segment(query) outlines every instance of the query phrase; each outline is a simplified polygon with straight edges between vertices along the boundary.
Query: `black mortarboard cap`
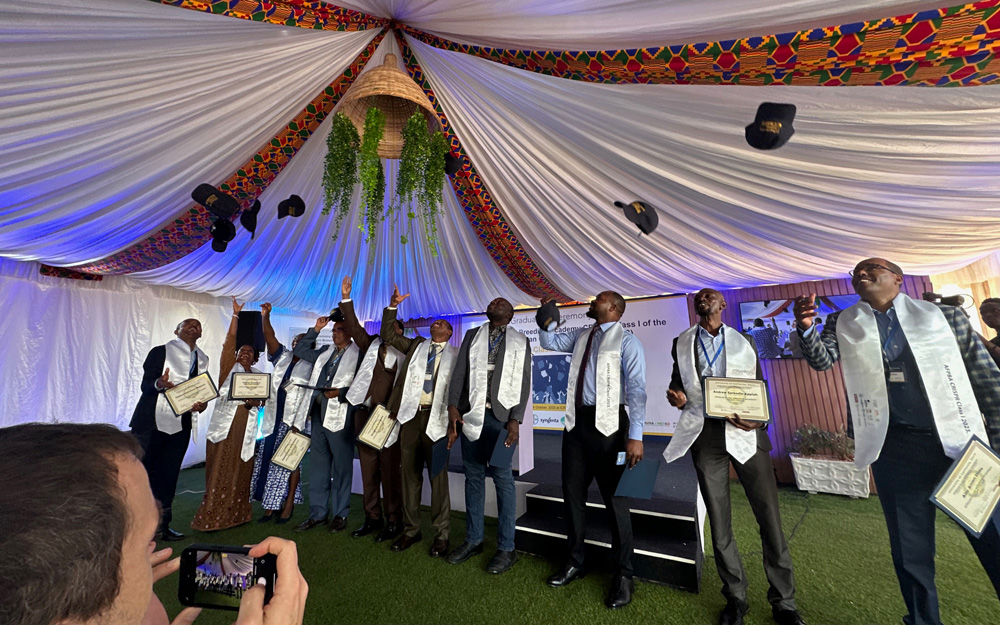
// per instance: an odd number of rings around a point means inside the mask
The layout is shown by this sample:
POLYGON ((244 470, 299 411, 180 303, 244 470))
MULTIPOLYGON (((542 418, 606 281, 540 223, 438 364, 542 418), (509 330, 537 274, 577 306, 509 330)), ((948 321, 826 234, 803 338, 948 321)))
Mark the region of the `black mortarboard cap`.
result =
POLYGON ((232 217, 238 211, 239 206, 235 199, 217 189, 209 184, 200 184, 191 194, 194 201, 203 206, 212 214, 217 217, 228 219, 232 217))
POLYGON ((330 321, 335 323, 344 321, 344 316, 341 310, 337 307, 331 311, 329 317, 330 321))
POLYGON ((628 204, 617 201, 613 203, 617 207, 622 208, 627 219, 638 226, 642 232, 648 235, 652 233, 658 225, 658 215, 655 209, 647 203, 639 201, 634 201, 628 204))
POLYGON ((212 248, 217 252, 222 252, 226 251, 228 242, 232 241, 235 237, 236 231, 235 226, 227 219, 221 218, 212 223, 210 232, 212 237, 212 248))
POLYGON ((286 200, 279 202, 278 207, 278 219, 283 219, 285 216, 298 217, 305 213, 305 202, 298 196, 293 194, 286 200))
POLYGON ((540 307, 536 313, 536 322, 541 330, 548 330, 550 325, 554 322, 558 324, 560 320, 560 314, 555 301, 551 300, 540 307))
POLYGON ((257 224, 257 217, 261 207, 259 200, 255 200, 251 207, 248 209, 243 211, 240 216, 240 223, 247 231, 251 232, 251 239, 254 239, 255 231, 257 224))
POLYGON ((450 152, 445 157, 445 171, 448 176, 453 176, 462 170, 462 159, 458 156, 450 152))
POLYGON ((792 104, 785 104, 764 102, 758 108, 754 122, 745 127, 745 135, 747 143, 752 147, 762 150, 770 150, 778 148, 784 145, 794 133, 792 123, 796 113, 796 106, 792 104))

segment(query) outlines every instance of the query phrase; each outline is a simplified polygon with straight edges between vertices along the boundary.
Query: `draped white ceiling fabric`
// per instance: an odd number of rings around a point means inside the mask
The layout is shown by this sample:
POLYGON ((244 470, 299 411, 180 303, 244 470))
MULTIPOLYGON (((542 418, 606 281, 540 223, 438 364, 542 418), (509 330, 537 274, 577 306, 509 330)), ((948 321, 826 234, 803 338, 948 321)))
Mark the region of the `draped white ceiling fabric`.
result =
POLYGON ((350 64, 374 36, 374 32, 337 33, 288 28, 210 15, 140 0, 27 0, 0 4, 0 132, 0 254, 20 260, 37 260, 62 265, 86 264, 124 249, 165 225, 191 205, 190 191, 202 182, 219 183, 227 178, 350 64))
MULTIPOLYGON (((387 220, 370 250, 357 226, 362 194, 357 186, 350 215, 344 219, 341 232, 334 240, 334 215, 321 215, 323 202, 322 179, 331 114, 260 198, 265 209, 260 212, 255 241, 242 228, 224 255, 217 254, 207 245, 182 259, 156 270, 132 274, 139 279, 217 295, 236 295, 240 300, 267 301, 282 307, 327 312, 341 299, 341 281, 346 274, 352 276, 356 312, 364 320, 380 319, 382 308, 388 305, 394 284, 411 295, 400 307, 401 318, 483 311, 493 298, 503 296, 516 305, 533 303, 498 268, 471 228, 449 184, 445 191, 438 232, 443 256, 434 258, 424 240, 424 231, 416 218, 405 245, 399 245, 399 236, 406 231, 405 208, 400 213, 394 233, 387 220), (303 217, 278 220, 275 205, 292 194, 300 195, 308 206, 303 217)), ((366 66, 366 70, 380 66, 387 52, 395 53, 402 69, 402 56, 393 37, 386 37, 366 66)), ((385 196, 387 206, 394 196, 398 160, 383 160, 387 181, 385 196)))
POLYGON ((352 0, 329 3, 396 20, 401 23, 460 43, 491 47, 554 50, 605 50, 696 43, 790 32, 890 17, 949 6, 948 0, 715 0, 708 2, 689 0, 510 0, 487 2, 480 0, 352 0))
MULTIPOLYGON (((883 87, 776 87, 592 84, 544 76, 407 39, 459 139, 519 241, 546 277, 566 296, 583 300, 608 287, 629 296, 693 291, 703 286, 736 287, 842 276, 861 256, 888 256, 913 274, 951 271, 1000 250, 1000 87, 949 88, 883 87), (759 152, 746 145, 743 129, 762 100, 796 103, 795 137, 779 151, 759 152), (642 199, 660 210, 659 230, 644 237, 610 203, 642 199)), ((104 258, 152 235, 190 206, 190 192, 198 183, 224 181, 351 63, 378 31, 334 32, 258 23, 139 0, 0 0, 0 257, 72 267, 104 258)), ((395 283, 413 294, 400 313, 407 318, 482 310, 495 297, 533 304, 498 268, 472 228, 450 186, 446 185, 440 231, 442 257, 434 258, 418 226, 405 247, 387 226, 370 249, 356 229, 357 203, 339 238, 332 239, 334 217, 320 215, 327 119, 264 192, 256 240, 241 229, 225 254, 206 246, 164 267, 134 275, 145 282, 323 313, 340 298, 340 278, 352 275, 361 316, 376 319, 395 283), (306 216, 277 221, 274 206, 294 192, 307 202, 306 216)), ((712 5, 678 0, 512 0, 490 3, 467 0, 355 0, 349 6, 461 42, 520 48, 595 50, 688 43, 788 32, 937 8, 946 2, 887 0, 720 0, 712 5)), ((386 160, 387 202, 392 198, 397 164, 386 160)), ((389 35, 367 67, 375 67, 396 41, 389 35)))

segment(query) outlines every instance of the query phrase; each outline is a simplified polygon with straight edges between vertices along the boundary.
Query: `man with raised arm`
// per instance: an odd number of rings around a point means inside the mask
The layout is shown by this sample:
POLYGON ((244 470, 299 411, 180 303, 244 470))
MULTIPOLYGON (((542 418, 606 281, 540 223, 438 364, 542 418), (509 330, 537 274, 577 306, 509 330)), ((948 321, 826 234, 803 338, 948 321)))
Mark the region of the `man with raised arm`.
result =
MULTIPOLYGON (((387 409, 401 424, 399 435, 401 449, 404 532, 392 545, 392 551, 404 551, 421 540, 419 511, 423 480, 422 471, 426 467, 431 474, 434 444, 446 436, 448 427, 447 405, 448 387, 458 350, 448 343, 454 330, 445 319, 437 319, 430 326, 430 341, 420 337, 411 339, 396 333, 397 308, 410 294, 399 294, 398 286, 394 288, 389 307, 383 311, 380 340, 404 354, 401 370, 389 399, 387 409)), ((429 553, 433 557, 442 557, 448 549, 450 525, 450 499, 447 466, 435 476, 430 474, 432 519, 436 534, 429 553)))
MULTIPOLYGON (((892 558, 908 613, 903 620, 907 625, 941 625, 935 577, 935 519, 938 512, 929 497, 973 435, 991 443, 992 448, 1000 452, 1000 372, 960 308, 912 299, 900 291, 904 275, 899 266, 883 258, 870 258, 859 262, 850 275, 861 301, 845 310, 829 314, 821 334, 813 327, 817 312, 815 294, 796 298, 794 309, 803 354, 813 370, 829 370, 837 360, 841 361, 856 445, 855 462, 859 468, 871 467, 888 528, 892 558)), ((1000 599, 1000 537, 995 520, 978 539, 968 536, 1000 599)))

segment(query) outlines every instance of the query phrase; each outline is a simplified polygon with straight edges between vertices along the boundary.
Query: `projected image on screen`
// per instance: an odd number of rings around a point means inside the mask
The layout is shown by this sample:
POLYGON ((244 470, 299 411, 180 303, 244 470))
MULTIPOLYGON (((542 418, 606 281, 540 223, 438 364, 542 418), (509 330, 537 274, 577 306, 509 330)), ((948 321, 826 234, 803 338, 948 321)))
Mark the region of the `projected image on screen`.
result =
MULTIPOLYGON (((741 330, 755 345, 761 358, 771 359, 792 358, 803 358, 793 312, 794 299, 778 299, 740 303, 741 330)), ((843 310, 853 305, 860 299, 857 294, 850 295, 817 296, 818 315, 814 320, 818 332, 822 332, 825 319, 832 313, 843 310)))
POLYGON ((195 599, 196 603, 238 607, 243 593, 253 585, 253 559, 249 555, 220 552, 197 551, 197 567, 195 571, 195 584, 196 588, 195 599))
POLYGON ((565 410, 566 397, 571 356, 567 354, 534 355, 532 366, 533 371, 532 386, 534 410, 559 411, 565 410))

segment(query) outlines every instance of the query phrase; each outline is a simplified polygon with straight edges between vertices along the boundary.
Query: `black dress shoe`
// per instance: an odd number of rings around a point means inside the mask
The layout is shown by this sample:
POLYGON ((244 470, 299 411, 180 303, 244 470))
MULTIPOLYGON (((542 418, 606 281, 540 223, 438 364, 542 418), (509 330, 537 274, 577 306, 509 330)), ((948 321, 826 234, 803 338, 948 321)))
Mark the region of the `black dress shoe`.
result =
POLYGON ((416 535, 412 536, 403 535, 396 540, 391 547, 391 551, 398 552, 404 551, 422 540, 422 535, 418 532, 416 535))
POLYGON ((327 524, 329 522, 325 519, 314 519, 310 518, 304 521, 294 528, 294 531, 298 532, 302 532, 307 531, 319 526, 327 524))
POLYGON ((466 541, 447 555, 447 561, 451 564, 461 564, 473 556, 483 553, 483 546, 482 542, 474 545, 466 541))
POLYGON ((432 557, 443 557, 448 550, 449 544, 448 540, 439 538, 434 541, 428 555, 432 557))
POLYGON ((749 609, 749 605, 731 598, 719 616, 718 625, 743 625, 744 621, 744 615, 748 613, 749 609))
POLYGON ((585 572, 583 568, 567 564, 562 570, 551 576, 547 579, 547 584, 553 587, 560 587, 565 586, 577 579, 585 577, 585 572))
POLYGON ((330 524, 329 531, 331 533, 337 533, 342 531, 347 528, 347 521, 346 517, 336 516, 330 524))
POLYGON ((498 550, 487 566, 486 571, 491 574, 501 574, 509 570, 517 560, 517 551, 504 551, 498 550))
POLYGON ((399 522, 389 522, 384 528, 375 538, 375 542, 378 543, 393 540, 403 532, 403 525, 399 522))
POLYGON ((374 520, 366 518, 366 519, 363 525, 351 533, 351 537, 364 537, 383 529, 383 522, 380 520, 374 520))
POLYGON ((291 521, 289 520, 293 517, 290 516, 286 517, 279 517, 275 520, 275 524, 286 524, 291 521))
POLYGON ((780 625, 806 625, 805 622, 799 613, 794 609, 773 609, 772 612, 773 620, 780 625))
POLYGON ((263 523, 267 523, 273 520, 274 514, 269 511, 264 515, 259 518, 257 522, 262 524, 263 523))
POLYGON ((175 531, 168 527, 165 527, 159 532, 158 537, 160 541, 169 542, 173 542, 183 540, 185 537, 185 535, 179 532, 175 531))
POLYGON ((611 589, 605 601, 606 606, 610 609, 616 609, 624 607, 631 603, 634 590, 634 581, 632 577, 621 575, 616 576, 611 589))

